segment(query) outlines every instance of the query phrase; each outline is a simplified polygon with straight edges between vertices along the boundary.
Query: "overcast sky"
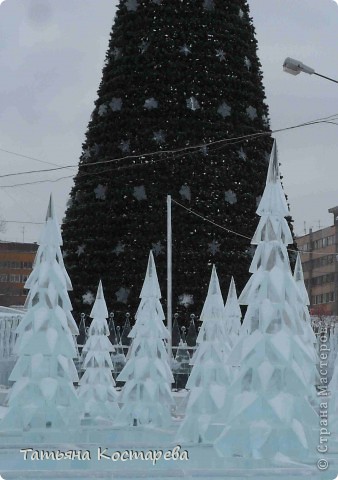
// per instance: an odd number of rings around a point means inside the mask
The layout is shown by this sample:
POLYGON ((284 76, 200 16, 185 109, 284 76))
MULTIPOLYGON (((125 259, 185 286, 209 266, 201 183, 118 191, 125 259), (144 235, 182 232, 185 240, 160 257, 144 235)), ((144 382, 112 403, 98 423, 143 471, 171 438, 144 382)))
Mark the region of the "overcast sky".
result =
MULTIPOLYGON (((107 0, 5 0, 0 7, 0 148, 59 165, 77 164, 88 121, 93 108, 117 1, 107 0)), ((249 0, 259 45, 259 55, 263 66, 264 80, 273 130, 338 113, 338 85, 316 77, 303 74, 294 77, 281 71, 284 57, 290 56, 301 60, 325 75, 338 78, 338 4, 333 0, 249 0)), ((296 234, 304 234, 304 225, 317 229, 332 224, 332 216, 326 210, 338 204, 338 126, 322 124, 276 134, 285 190, 289 198, 291 213, 295 221, 296 234)), ((6 234, 0 234, 2 240, 37 241, 40 226, 11 222, 18 221, 43 222, 50 190, 54 195, 58 214, 61 222, 72 183, 71 178, 52 183, 45 183, 7 188, 2 186, 49 178, 53 179, 73 175, 77 168, 54 173, 0 178, 0 213, 8 221, 6 234)), ((13 155, 0 150, 0 175, 16 172, 50 167, 37 161, 13 155)))

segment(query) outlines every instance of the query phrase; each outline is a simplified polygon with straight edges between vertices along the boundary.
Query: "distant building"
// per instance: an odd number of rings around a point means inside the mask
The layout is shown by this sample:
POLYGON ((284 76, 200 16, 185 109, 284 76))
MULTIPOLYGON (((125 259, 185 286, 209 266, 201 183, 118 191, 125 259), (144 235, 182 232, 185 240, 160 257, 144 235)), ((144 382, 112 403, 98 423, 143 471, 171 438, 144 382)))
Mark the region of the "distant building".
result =
POLYGON ((308 234, 297 238, 298 247, 301 253, 301 257, 303 266, 305 283, 310 299, 311 314, 338 315, 338 206, 328 209, 334 216, 334 225, 315 231, 309 230, 308 234))
POLYGON ((24 303, 26 298, 27 292, 24 288, 24 285, 31 271, 38 245, 34 243, 0 242, 0 305, 8 307, 13 306, 22 306, 24 303))

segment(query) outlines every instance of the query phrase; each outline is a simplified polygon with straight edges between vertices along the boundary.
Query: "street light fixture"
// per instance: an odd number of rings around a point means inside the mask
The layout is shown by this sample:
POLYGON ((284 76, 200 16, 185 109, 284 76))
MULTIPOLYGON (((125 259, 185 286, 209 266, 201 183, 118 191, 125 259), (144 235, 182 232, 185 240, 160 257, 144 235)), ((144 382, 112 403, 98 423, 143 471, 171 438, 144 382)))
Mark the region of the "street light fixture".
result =
POLYGON ((287 73, 294 75, 297 75, 302 72, 312 75, 313 74, 315 75, 331 81, 335 83, 338 83, 338 81, 326 76, 319 74, 312 68, 302 63, 301 61, 293 59, 289 57, 287 57, 284 62, 283 66, 283 70, 287 73))

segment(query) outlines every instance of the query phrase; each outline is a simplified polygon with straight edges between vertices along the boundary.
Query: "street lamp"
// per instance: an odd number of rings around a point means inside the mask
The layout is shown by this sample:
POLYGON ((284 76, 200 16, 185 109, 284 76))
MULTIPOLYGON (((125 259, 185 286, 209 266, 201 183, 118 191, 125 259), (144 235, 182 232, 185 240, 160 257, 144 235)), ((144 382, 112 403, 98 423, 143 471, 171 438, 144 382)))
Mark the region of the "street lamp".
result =
POLYGON ((335 83, 338 83, 338 81, 326 76, 322 75, 318 73, 312 68, 302 63, 301 61, 293 59, 289 57, 287 57, 284 62, 283 66, 283 70, 287 73, 294 75, 297 75, 302 72, 312 75, 312 74, 323 78, 331 81, 335 83))

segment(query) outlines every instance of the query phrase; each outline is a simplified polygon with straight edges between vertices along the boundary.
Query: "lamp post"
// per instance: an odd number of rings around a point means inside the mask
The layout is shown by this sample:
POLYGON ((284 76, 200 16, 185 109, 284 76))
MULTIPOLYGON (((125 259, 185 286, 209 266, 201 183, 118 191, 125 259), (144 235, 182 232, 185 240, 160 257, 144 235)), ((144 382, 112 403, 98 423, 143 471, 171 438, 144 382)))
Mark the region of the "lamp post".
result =
MULTIPOLYGON (((329 77, 320 74, 316 72, 313 68, 308 66, 304 64, 300 61, 287 57, 283 64, 283 70, 287 73, 294 75, 297 75, 302 72, 307 73, 311 75, 315 75, 335 83, 338 83, 338 81, 329 77)), ((338 283, 335 281, 335 287, 334 292, 335 296, 334 315, 338 315, 338 283)), ((335 264, 335 278, 338 278, 338 256, 335 264)), ((310 295, 311 297, 312 277, 312 269, 310 269, 310 295)), ((336 240, 336 254, 338 255, 338 243, 336 240)), ((312 261, 310 258, 310 266, 312 266, 312 261)), ((310 229, 310 235, 312 233, 310 229)), ((312 256, 312 253, 309 254, 312 256)))
POLYGON ((302 63, 301 61, 293 59, 289 57, 287 57, 284 62, 283 66, 283 70, 287 73, 294 75, 297 75, 302 72, 305 73, 312 75, 315 75, 338 84, 338 81, 331 78, 318 73, 312 68, 302 63))

